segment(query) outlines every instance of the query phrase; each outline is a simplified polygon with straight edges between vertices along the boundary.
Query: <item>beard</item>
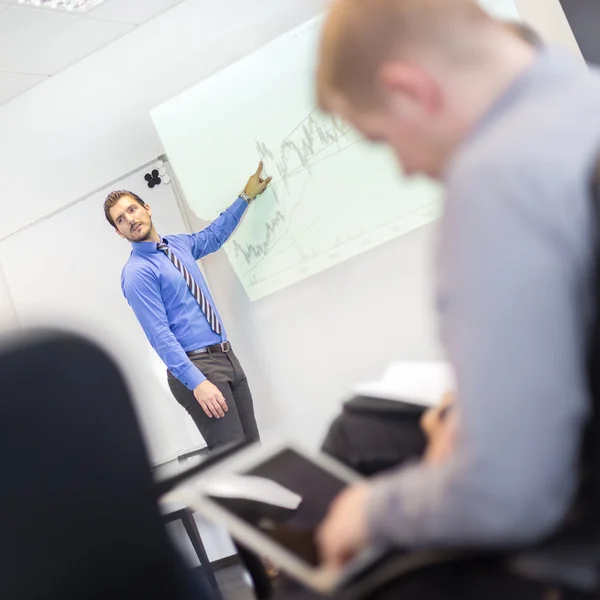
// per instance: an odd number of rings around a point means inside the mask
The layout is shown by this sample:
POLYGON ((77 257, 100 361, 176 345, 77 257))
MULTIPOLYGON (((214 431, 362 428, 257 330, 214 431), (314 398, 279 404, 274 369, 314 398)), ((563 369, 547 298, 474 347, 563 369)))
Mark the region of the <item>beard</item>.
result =
POLYGON ((125 235, 126 239, 131 242, 144 242, 148 241, 151 236, 153 232, 153 225, 151 221, 149 224, 142 224, 138 229, 132 232, 130 229, 129 234, 125 235))

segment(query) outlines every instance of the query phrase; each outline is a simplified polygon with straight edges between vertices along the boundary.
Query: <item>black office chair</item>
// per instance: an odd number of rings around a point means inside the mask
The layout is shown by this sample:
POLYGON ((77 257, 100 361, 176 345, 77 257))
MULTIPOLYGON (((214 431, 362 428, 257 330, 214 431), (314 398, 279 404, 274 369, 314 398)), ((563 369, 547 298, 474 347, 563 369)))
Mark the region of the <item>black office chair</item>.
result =
POLYGON ((157 492, 128 390, 117 367, 98 347, 80 337, 54 332, 36 332, 10 339, 0 346, 0 473, 3 478, 0 495, 0 597, 7 600, 209 600, 212 593, 200 582, 196 582, 181 561, 167 535, 156 502, 157 492))

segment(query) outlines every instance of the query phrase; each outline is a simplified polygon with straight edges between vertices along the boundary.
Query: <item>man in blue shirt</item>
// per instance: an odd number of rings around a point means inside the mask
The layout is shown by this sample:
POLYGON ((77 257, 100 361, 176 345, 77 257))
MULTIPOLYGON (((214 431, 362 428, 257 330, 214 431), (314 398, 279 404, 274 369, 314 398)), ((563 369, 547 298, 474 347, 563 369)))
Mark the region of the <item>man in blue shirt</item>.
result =
POLYGON ((137 194, 124 190, 110 192, 104 203, 105 217, 121 237, 132 243, 132 253, 122 272, 122 290, 152 346, 167 366, 170 389, 177 400, 191 416, 210 449, 232 442, 246 439, 257 441, 259 437, 249 385, 241 365, 232 350, 212 297, 196 261, 221 248, 239 224, 249 204, 265 190, 271 179, 261 177, 263 166, 261 162, 258 170, 251 176, 244 190, 232 205, 202 231, 189 235, 185 234, 160 237, 153 224, 151 208, 137 194))

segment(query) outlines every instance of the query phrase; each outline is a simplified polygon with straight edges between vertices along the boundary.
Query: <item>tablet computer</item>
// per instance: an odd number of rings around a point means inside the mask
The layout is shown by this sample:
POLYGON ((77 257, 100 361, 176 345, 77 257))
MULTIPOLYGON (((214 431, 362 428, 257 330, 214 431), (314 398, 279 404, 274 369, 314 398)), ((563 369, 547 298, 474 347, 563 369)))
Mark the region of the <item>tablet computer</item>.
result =
POLYGON ((379 562, 384 554, 383 549, 370 549, 360 555, 342 570, 327 569, 321 564, 316 537, 317 531, 328 511, 330 504, 345 487, 360 480, 358 475, 330 457, 322 454, 312 455, 299 447, 285 443, 249 446, 191 478, 171 493, 210 520, 222 524, 234 538, 257 553, 270 559, 285 572, 306 586, 322 594, 332 594, 347 586, 360 574, 379 562))

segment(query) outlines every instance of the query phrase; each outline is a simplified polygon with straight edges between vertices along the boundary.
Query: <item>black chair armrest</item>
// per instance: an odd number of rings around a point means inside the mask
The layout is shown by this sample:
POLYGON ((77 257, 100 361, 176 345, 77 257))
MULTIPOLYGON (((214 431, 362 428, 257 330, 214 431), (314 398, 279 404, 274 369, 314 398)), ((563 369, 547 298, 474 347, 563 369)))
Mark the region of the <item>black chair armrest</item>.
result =
POLYGON ((346 412, 392 416, 405 416, 410 415, 420 418, 427 409, 427 407, 407 401, 392 400, 365 396, 355 396, 344 403, 343 407, 346 412))

